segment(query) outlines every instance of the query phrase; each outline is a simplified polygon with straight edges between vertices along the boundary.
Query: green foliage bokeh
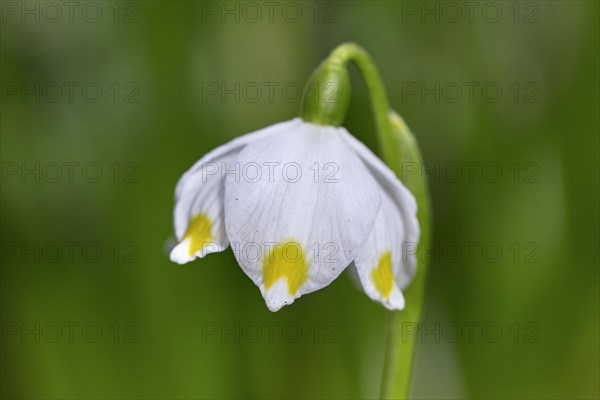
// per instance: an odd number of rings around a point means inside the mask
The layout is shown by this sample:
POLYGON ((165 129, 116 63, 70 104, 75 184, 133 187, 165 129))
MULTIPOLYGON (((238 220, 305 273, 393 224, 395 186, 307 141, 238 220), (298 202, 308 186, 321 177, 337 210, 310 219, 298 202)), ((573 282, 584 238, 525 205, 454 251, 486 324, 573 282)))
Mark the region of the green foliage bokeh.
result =
MULTIPOLYGON (((370 52, 381 71, 392 107, 400 113, 417 137, 427 167, 433 208, 433 240, 430 267, 424 325, 430 331, 418 345, 412 394, 416 398, 597 398, 599 394, 598 210, 599 8, 597 1, 536 2, 535 21, 525 21, 523 3, 515 22, 513 2, 498 2, 504 14, 496 24, 483 19, 480 7, 470 22, 465 14, 459 22, 407 14, 406 3, 422 8, 422 2, 357 1, 316 3, 295 2, 304 14, 297 23, 285 20, 277 10, 271 22, 266 14, 256 22, 208 13, 206 7, 243 7, 243 2, 152 1, 120 4, 116 23, 111 2, 97 2, 104 14, 98 23, 86 22, 79 14, 53 22, 11 15, 4 7, 1 28, 1 157, 4 168, 42 168, 56 162, 63 167, 58 183, 31 175, 3 175, 1 190, 1 318, 2 322, 1 393, 3 398, 372 398, 378 396, 384 348, 385 311, 358 291, 346 273, 326 289, 304 297, 275 314, 268 311, 258 290, 239 268, 230 250, 180 267, 169 261, 164 248, 171 233, 174 186, 181 174, 207 151, 241 134, 299 115, 300 100, 294 93, 331 49, 343 41, 356 41, 370 52), (79 82, 72 103, 66 95, 54 103, 19 90, 49 83, 79 82), (64 254, 55 262, 20 251, 56 242, 63 251, 67 242, 79 242, 73 261, 64 254), (80 89, 91 81, 103 87, 103 97, 97 102, 84 101, 80 89), (62 327, 63 337, 54 343, 29 332, 38 323, 48 336, 55 323, 62 327), (80 249, 87 243, 99 244, 103 252, 100 262, 86 262, 80 249), (99 164, 103 174, 97 183, 85 181, 80 172, 87 163, 99 164), (83 325, 101 326, 102 336, 95 343, 81 335, 83 325), (482 88, 489 83, 502 88, 502 97, 492 102, 482 88), (73 183, 68 181, 66 163, 79 163, 73 183), (77 324, 72 342, 64 323, 77 324), (250 340, 257 325, 261 330, 258 340, 250 340), (256 102, 254 88, 262 88, 262 96, 256 102), (456 325, 463 335, 454 341, 456 325), (454 102, 457 85, 463 94, 454 102), (134 10, 133 21, 123 21, 134 10)), ((376 151, 366 91, 352 70, 352 98, 346 127, 376 151)))

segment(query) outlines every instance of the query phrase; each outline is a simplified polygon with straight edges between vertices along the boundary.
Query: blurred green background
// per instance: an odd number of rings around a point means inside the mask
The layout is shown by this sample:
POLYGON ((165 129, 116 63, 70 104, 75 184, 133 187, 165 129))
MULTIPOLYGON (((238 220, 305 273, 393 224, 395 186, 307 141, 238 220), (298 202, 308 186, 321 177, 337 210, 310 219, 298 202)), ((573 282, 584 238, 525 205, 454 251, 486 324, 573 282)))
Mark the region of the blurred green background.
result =
MULTIPOLYGON (((434 211, 433 242, 425 255, 430 261, 426 308, 417 352, 411 398, 599 398, 599 7, 596 1, 479 2, 473 7, 464 3, 371 1, 266 3, 177 1, 62 3, 2 1, 1 48, 1 114, 1 393, 3 398, 371 398, 378 397, 384 347, 385 311, 359 291, 346 273, 326 289, 304 297, 275 314, 268 311, 258 290, 238 267, 230 250, 181 266, 170 263, 164 248, 172 231, 173 187, 182 173, 207 151, 241 134, 297 116, 300 104, 295 88, 302 87, 314 67, 340 42, 352 40, 366 47, 378 64, 393 105, 417 135, 427 168, 434 211)), ((352 70, 353 95, 346 127, 376 151, 366 89, 352 70)))

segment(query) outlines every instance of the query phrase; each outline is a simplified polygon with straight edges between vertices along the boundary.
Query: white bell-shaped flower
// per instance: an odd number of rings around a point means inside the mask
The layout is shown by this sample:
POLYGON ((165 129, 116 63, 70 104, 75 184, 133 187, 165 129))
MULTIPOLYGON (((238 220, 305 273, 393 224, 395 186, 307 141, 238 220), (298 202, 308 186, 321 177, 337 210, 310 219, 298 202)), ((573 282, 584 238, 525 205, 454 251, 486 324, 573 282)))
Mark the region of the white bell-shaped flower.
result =
POLYGON ((298 117, 237 138, 205 155, 185 173, 177 184, 174 217, 175 232, 178 242, 169 255, 172 261, 182 264, 231 246, 239 265, 259 288, 270 311, 276 311, 303 295, 320 289, 330 284, 344 269, 353 264, 367 295, 390 309, 401 309, 405 306, 402 291, 408 284, 417 269, 415 255, 405 253, 406 243, 418 243, 419 227, 416 215, 417 206, 414 197, 381 160, 343 128, 309 123, 298 117))

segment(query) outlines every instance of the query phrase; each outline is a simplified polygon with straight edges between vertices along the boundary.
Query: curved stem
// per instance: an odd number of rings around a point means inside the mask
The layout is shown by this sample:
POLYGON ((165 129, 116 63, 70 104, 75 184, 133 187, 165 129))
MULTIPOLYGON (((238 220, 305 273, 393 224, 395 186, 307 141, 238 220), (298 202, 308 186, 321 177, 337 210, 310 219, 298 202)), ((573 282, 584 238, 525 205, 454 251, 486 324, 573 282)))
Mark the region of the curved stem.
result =
MULTIPOLYGON (((426 261, 418 258, 417 270, 412 282, 404 292, 406 303, 405 309, 399 313, 389 313, 387 324, 387 342, 381 398, 390 398, 407 397, 410 389, 411 374, 419 330, 419 325, 425 302, 425 290, 428 265, 426 261)), ((391 134, 394 141, 398 159, 413 165, 422 165, 422 159, 415 138, 400 116, 391 110, 389 116, 391 134)), ((418 205, 417 217, 419 221, 420 231, 420 238, 416 254, 420 254, 421 246, 429 242, 431 214, 428 189, 426 183, 421 179, 419 174, 404 176, 403 182, 410 191, 414 195, 418 205)), ((401 170, 396 170, 397 175, 401 170)))
MULTIPOLYGON (((339 126, 345 118, 348 109, 350 94, 350 82, 347 69, 348 63, 352 62, 358 69, 368 89, 373 116, 382 159, 398 176, 403 178, 403 182, 416 198, 418 207, 417 215, 421 231, 420 245, 429 241, 430 208, 426 183, 417 176, 402 176, 401 171, 402 161, 422 165, 421 157, 414 137, 400 116, 390 109, 380 75, 372 59, 366 51, 354 43, 345 43, 334 49, 330 55, 313 73, 306 88, 334 87, 338 96, 332 100, 323 90, 319 90, 316 97, 305 95, 301 116, 308 122, 325 125, 339 126)), ((381 399, 404 398, 408 396, 418 328, 423 308, 426 271, 427 264, 418 259, 417 271, 412 283, 404 292, 407 307, 401 312, 388 312, 386 346, 380 394, 381 399), (411 335, 400 336, 411 328, 411 335)))
POLYGON ((350 61, 355 64, 368 89, 374 121, 380 148, 382 152, 382 157, 391 168, 396 171, 398 160, 394 153, 395 144, 391 132, 388 116, 389 108, 387 98, 382 80, 373 60, 367 52, 361 47, 353 43, 345 43, 335 48, 328 59, 345 65, 350 61))
MULTIPOLYGON (((345 43, 336 48, 325 62, 338 66, 351 62, 356 65, 368 89, 373 116, 382 159, 397 175, 401 177, 401 162, 409 162, 423 165, 415 138, 399 115, 389 108, 386 93, 379 73, 369 54, 359 46, 353 43, 345 43)), ((401 312, 389 312, 386 324, 386 347, 380 396, 383 399, 408 397, 418 327, 423 309, 426 271, 427 265, 419 260, 416 274, 412 283, 405 292, 406 308, 401 312), (399 337, 410 327, 415 334, 399 337)), ((418 217, 421 228, 420 245, 429 241, 430 206, 426 182, 408 177, 403 182, 415 197, 418 205, 418 217)))

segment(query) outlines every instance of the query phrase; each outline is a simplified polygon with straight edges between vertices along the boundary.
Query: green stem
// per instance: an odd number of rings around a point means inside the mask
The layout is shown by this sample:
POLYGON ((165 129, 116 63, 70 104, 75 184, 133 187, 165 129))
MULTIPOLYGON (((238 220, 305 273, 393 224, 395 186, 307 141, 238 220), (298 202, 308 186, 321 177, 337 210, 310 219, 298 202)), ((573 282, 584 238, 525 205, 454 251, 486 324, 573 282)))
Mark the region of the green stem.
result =
MULTIPOLYGON (((386 93, 379 73, 372 59, 366 51, 354 43, 346 43, 337 47, 330 55, 315 71, 308 82, 307 89, 331 87, 337 88, 337 96, 333 102, 323 90, 319 90, 316 97, 305 95, 301 116, 305 120, 312 123, 338 126, 343 122, 348 108, 350 93, 350 85, 347 69, 348 62, 355 64, 368 89, 377 136, 383 161, 400 177, 417 200, 419 222, 421 229, 420 245, 429 241, 430 208, 426 183, 420 179, 420 174, 405 177, 401 172, 402 162, 408 162, 423 165, 415 138, 399 115, 389 108, 386 93)), ((386 324, 386 346, 380 395, 381 399, 404 398, 408 396, 417 335, 409 335, 405 338, 399 337, 411 323, 413 328, 418 328, 423 308, 426 271, 427 265, 419 260, 416 274, 411 284, 405 291, 406 308, 401 312, 389 312, 386 324)))
MULTIPOLYGON (((404 291, 406 306, 401 312, 392 312, 388 313, 386 349, 381 391, 381 398, 407 398, 409 394, 412 368, 418 335, 419 325, 425 301, 425 290, 428 264, 423 260, 418 258, 417 270, 412 282, 404 291), (401 332, 411 332, 412 334, 403 337, 401 332)), ((423 245, 429 242, 431 215, 428 189, 426 184, 419 173, 413 175, 401 174, 401 170, 395 169, 396 174, 402 178, 403 182, 415 197, 418 207, 417 216, 420 228, 420 240, 416 254, 421 254, 420 250, 423 245)), ((391 110, 389 114, 390 127, 396 156, 401 162, 422 166, 422 160, 416 140, 400 116, 391 110)))
POLYGON ((388 118, 388 114, 389 108, 386 94, 381 77, 370 55, 361 47, 353 43, 346 43, 337 47, 330 55, 330 59, 346 64, 350 61, 354 63, 357 68, 367 87, 369 93, 371 106, 380 149, 382 153, 382 157, 394 171, 398 167, 397 163, 398 159, 394 153, 395 143, 392 135, 388 118))
MULTIPOLYGON (((337 47, 329 58, 345 65, 349 60, 355 64, 368 89, 376 131, 382 158, 391 169, 401 176, 401 162, 414 162, 421 166, 421 158, 414 138, 400 117, 390 110, 381 77, 371 57, 365 50, 353 43, 348 43, 337 47)), ((412 368, 416 344, 416 335, 411 335, 404 338, 399 337, 410 323, 417 328, 423 308, 426 265, 418 265, 418 271, 413 282, 405 292, 406 308, 401 312, 389 312, 386 324, 386 346, 380 395, 381 399, 398 398, 406 398, 409 393, 412 368)), ((428 235, 429 213, 428 198, 425 183, 418 181, 405 182, 417 199, 420 213, 420 223, 422 230, 421 243, 424 243, 428 235)))

